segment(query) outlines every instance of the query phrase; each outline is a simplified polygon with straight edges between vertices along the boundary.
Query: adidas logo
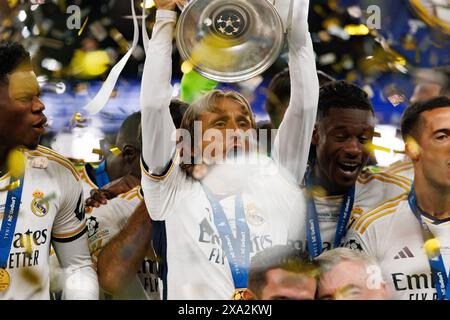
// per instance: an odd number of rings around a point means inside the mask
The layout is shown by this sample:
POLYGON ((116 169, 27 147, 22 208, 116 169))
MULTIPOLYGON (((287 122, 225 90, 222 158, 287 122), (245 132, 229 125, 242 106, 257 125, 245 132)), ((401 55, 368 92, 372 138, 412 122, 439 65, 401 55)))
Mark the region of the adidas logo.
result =
POLYGON ((404 247, 394 258, 394 259, 398 259, 413 258, 414 256, 411 251, 410 251, 408 247, 404 247))

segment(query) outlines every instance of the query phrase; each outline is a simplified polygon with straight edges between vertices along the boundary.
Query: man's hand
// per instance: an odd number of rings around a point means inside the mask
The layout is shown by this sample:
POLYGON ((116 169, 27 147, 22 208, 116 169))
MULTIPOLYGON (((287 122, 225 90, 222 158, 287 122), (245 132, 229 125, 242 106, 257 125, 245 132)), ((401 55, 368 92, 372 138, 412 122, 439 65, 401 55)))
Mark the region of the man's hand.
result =
POLYGON ((175 10, 177 4, 183 6, 187 5, 188 1, 186 0, 154 0, 157 9, 162 10, 175 10))
POLYGON ((135 187, 140 185, 140 180, 136 177, 129 174, 123 177, 111 182, 105 186, 101 189, 95 189, 91 190, 90 197, 86 201, 86 207, 93 207, 97 208, 107 203, 107 200, 111 200, 121 194, 129 191, 135 187))

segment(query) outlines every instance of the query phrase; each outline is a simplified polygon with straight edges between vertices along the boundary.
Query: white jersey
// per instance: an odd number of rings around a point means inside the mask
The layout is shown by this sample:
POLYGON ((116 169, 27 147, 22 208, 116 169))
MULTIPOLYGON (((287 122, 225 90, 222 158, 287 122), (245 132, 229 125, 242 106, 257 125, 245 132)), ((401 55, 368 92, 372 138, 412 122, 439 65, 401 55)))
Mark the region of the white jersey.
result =
MULTIPOLYGON (((224 253, 214 220, 213 210, 200 182, 188 176, 173 159, 175 141, 171 138, 176 129, 168 111, 173 90, 170 83, 171 71, 172 36, 176 19, 176 12, 158 9, 152 37, 148 45, 141 92, 143 150, 142 186, 147 207, 153 222, 154 246, 157 253, 165 263, 162 270, 164 286, 163 297, 170 299, 230 299, 235 289, 228 261, 224 253)), ((251 240, 250 256, 276 244, 287 244, 290 218, 294 214, 304 215, 304 207, 299 206, 301 193, 299 182, 304 173, 316 114, 319 88, 311 39, 307 29, 308 1, 295 1, 293 24, 288 36, 289 45, 292 97, 274 143, 273 154, 274 160, 249 168, 239 176, 234 170, 224 177, 222 185, 226 186, 246 177, 241 183, 243 204, 251 240), (279 172, 279 164, 288 170, 293 179, 285 180, 279 172)), ((233 231, 235 233, 235 195, 219 199, 233 231)))
MULTIPOLYGON (((61 266, 53 248, 51 248, 50 256, 49 260, 50 266, 50 290, 52 295, 52 299, 59 300, 63 289, 64 275, 61 266)), ((90 197, 90 193, 92 189, 96 189, 98 188, 88 175, 85 165, 79 167, 75 167, 78 174, 81 180, 83 191, 83 203, 90 197)), ((91 207, 85 208, 87 214, 93 211, 91 207)))
MULTIPOLYGON (((355 198, 350 219, 348 223, 348 228, 350 228, 358 217, 373 209, 386 200, 409 191, 411 184, 410 180, 402 177, 393 175, 387 172, 375 173, 367 172, 363 172, 358 178, 355 188, 355 198)), ((328 250, 333 248, 337 224, 343 199, 343 196, 327 196, 323 197, 315 196, 314 200, 318 218, 323 250, 328 250)), ((297 249, 302 250, 307 250, 306 233, 306 219, 299 215, 294 215, 294 220, 291 224, 291 234, 302 240, 292 245, 297 249), (301 234, 300 238, 297 234, 301 234)))
MULTIPOLYGON (((125 226, 129 218, 143 200, 143 198, 140 193, 140 187, 136 187, 128 192, 108 201, 107 204, 93 209, 91 213, 87 214, 87 222, 90 252, 94 263, 97 266, 97 259, 100 252, 110 240, 118 234, 125 226)), ((159 285, 159 281, 157 273, 157 264, 155 255, 143 259, 141 267, 136 276, 128 285, 122 294, 113 297, 113 299, 144 300, 160 300, 159 285)))
MULTIPOLYGON (((38 147, 37 149, 24 152, 27 157, 23 189, 19 214, 7 266, 11 281, 9 288, 5 291, 0 293, 0 299, 49 299, 49 255, 51 242, 69 242, 79 238, 85 233, 86 229, 84 213, 82 188, 78 174, 72 164, 65 158, 51 150, 43 147, 38 147)), ((0 192, 0 199, 1 208, 0 214, 1 220, 4 214, 7 192, 0 192)), ((9 184, 10 178, 8 174, 0 178, 0 187, 3 188, 9 184)))
POLYGON ((83 166, 77 169, 79 175, 82 181, 83 188, 84 200, 87 200, 90 196, 90 191, 93 189, 98 189, 98 188, 94 181, 92 181, 87 172, 85 165, 83 165, 83 166))
POLYGON ((412 180, 414 179, 414 169, 412 161, 408 158, 406 158, 406 159, 395 162, 385 169, 387 172, 401 176, 409 179, 412 180))
MULTIPOLYGON (((235 289, 228 261, 222 248, 220 237, 215 224, 213 210, 200 182, 188 177, 178 165, 174 164, 163 179, 151 175, 147 172, 143 178, 143 187, 147 206, 153 221, 153 232, 159 236, 159 241, 154 239, 155 248, 163 260, 167 261, 168 268, 163 275, 165 298, 170 299, 230 299, 235 289), (157 190, 163 193, 173 192, 175 196, 159 202, 157 190)), ((290 215, 301 214, 305 209, 297 206, 300 190, 286 182, 276 173, 260 170, 249 176, 246 187, 243 191, 244 210, 250 233, 251 245, 250 257, 261 251, 277 244, 287 244, 290 215)), ((235 195, 219 200, 234 234, 236 230, 235 215, 235 195)))
MULTIPOLYGON (((365 251, 369 255, 376 257, 383 272, 384 278, 388 284, 393 299, 406 300, 432 300, 437 298, 435 286, 427 257, 423 247, 424 243, 421 226, 409 206, 407 193, 391 199, 385 202, 377 208, 360 217, 349 232, 346 241, 348 247, 365 251)), ((429 227, 433 235, 438 238, 441 245, 441 252, 447 271, 450 267, 450 219, 439 221, 428 215, 423 215, 422 219, 429 227)))

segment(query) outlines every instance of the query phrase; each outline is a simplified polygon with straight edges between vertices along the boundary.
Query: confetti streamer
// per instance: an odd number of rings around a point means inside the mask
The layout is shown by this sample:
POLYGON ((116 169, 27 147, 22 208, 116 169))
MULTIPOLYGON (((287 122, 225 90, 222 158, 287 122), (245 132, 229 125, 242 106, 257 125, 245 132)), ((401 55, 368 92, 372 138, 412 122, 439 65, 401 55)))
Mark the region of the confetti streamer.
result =
POLYGON ((369 143, 365 145, 365 146, 369 152, 372 152, 376 150, 388 153, 392 152, 391 151, 391 149, 384 147, 372 144, 373 143, 369 143))
POLYGON ((137 46, 139 38, 139 31, 137 19, 134 7, 134 2, 131 0, 130 1, 133 17, 134 31, 133 42, 132 46, 122 59, 113 67, 111 71, 106 80, 97 94, 92 101, 89 102, 84 108, 88 113, 92 115, 96 114, 103 109, 108 101, 121 73, 129 59, 135 50, 137 46))
POLYGON ((116 146, 114 146, 110 148, 111 154, 112 152, 115 156, 119 156, 121 154, 121 150, 116 146))
POLYGON ((14 182, 13 183, 8 185, 5 187, 0 189, 0 192, 11 191, 18 188, 19 186, 20 188, 20 180, 18 180, 14 182))
POLYGON ((93 150, 92 148, 92 153, 100 155, 100 156, 104 156, 104 152, 100 149, 98 149, 94 148, 93 150))
POLYGON ((89 19, 89 17, 86 17, 86 18, 81 28, 78 33, 78 37, 80 37, 84 30, 86 26, 89 19))

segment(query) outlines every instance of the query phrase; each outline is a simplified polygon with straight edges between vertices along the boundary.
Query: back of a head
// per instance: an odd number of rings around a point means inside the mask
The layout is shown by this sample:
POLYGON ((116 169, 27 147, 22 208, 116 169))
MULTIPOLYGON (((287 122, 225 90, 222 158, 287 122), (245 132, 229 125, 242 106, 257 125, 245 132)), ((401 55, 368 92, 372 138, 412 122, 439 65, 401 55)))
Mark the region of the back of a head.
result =
POLYGON ((169 106, 172 119, 176 128, 180 128, 183 117, 186 111, 189 107, 189 104, 182 101, 178 99, 172 99, 170 104, 169 106))
POLYGON ((123 122, 119 130, 116 141, 116 145, 117 143, 120 149, 123 145, 128 144, 132 145, 141 150, 142 145, 141 122, 141 111, 132 114, 127 117, 123 122))
POLYGON ((267 95, 265 103, 265 108, 275 126, 279 125, 281 121, 291 95, 291 86, 289 69, 285 69, 274 76, 269 84, 267 95))
POLYGON ((317 74, 319 81, 319 85, 320 87, 325 85, 330 82, 336 81, 336 79, 335 79, 326 73, 322 71, 318 70, 317 73, 317 74))
POLYGON ((258 295, 260 294, 266 283, 266 275, 268 271, 275 269, 280 269, 305 275, 311 277, 315 277, 317 274, 317 267, 316 263, 310 260, 306 252, 300 252, 287 245, 277 245, 257 253, 251 260, 248 283, 248 288, 253 292, 258 295))
POLYGON ((417 138, 421 115, 423 112, 439 108, 443 108, 450 107, 450 98, 446 96, 440 96, 424 101, 414 103, 407 107, 404 112, 402 116, 401 123, 401 130, 404 141, 410 136, 417 138))
POLYGON ((318 122, 327 116, 330 109, 333 108, 368 110, 374 115, 374 110, 367 93, 359 87, 349 82, 342 80, 337 81, 332 81, 327 83, 320 88, 317 117, 318 122))
POLYGON ((7 76, 20 66, 26 64, 30 65, 30 55, 21 44, 16 42, 12 42, 0 41, 0 85, 4 85, 7 84, 7 76))

